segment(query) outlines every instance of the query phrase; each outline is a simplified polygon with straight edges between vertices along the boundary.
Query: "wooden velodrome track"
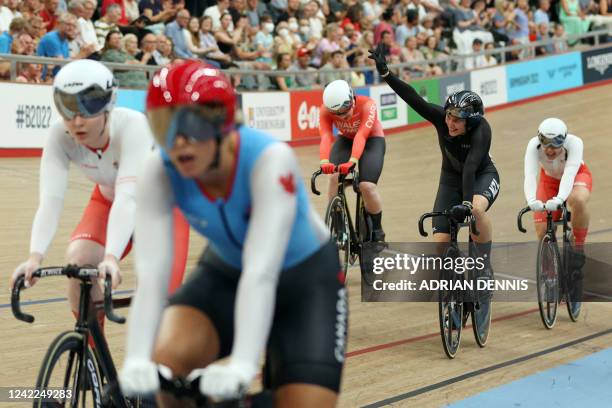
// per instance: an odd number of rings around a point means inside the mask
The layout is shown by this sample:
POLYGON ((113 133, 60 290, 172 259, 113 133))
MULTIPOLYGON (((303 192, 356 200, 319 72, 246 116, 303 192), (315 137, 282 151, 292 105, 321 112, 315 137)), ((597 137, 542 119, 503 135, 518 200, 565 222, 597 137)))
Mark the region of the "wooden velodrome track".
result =
MULTIPOLYGON (((438 333, 437 306, 432 303, 360 303, 358 269, 352 269, 349 276, 350 300, 350 321, 348 353, 340 403, 345 407, 392 403, 387 399, 395 397, 394 406, 438 407, 516 379, 584 356, 612 345, 612 333, 601 334, 612 327, 612 304, 586 304, 578 323, 571 323, 564 309, 560 309, 560 317, 553 331, 544 330, 535 303, 496 303, 493 310, 494 323, 487 348, 480 350, 467 330, 457 358, 450 362, 443 353, 438 333), (576 342, 549 353, 539 352, 597 333, 592 339, 576 342), (514 363, 492 369, 477 371, 505 362, 514 363)), ((519 234, 515 225, 516 212, 523 206, 523 154, 528 139, 534 135, 540 121, 547 116, 558 116, 566 121, 571 132, 585 140, 585 160, 593 172, 594 192, 590 203, 591 219, 589 241, 612 241, 612 216, 607 209, 612 199, 611 163, 609 159, 612 148, 612 85, 608 84, 487 113, 493 130, 492 154, 501 175, 501 194, 491 211, 495 241, 524 241, 533 239, 533 226, 528 224, 530 235, 519 234)), ((23 294, 23 300, 56 300, 23 307, 37 318, 33 325, 16 321, 6 306, 9 302, 8 279, 14 268, 27 256, 31 224, 38 200, 38 159, 1 159, 0 163, 2 227, 0 231, 0 281, 6 290, 0 291, 0 386, 32 386, 48 343, 60 332, 72 328, 73 320, 65 301, 65 280, 48 278, 23 294)), ((432 208, 439 174, 440 155, 433 129, 429 126, 388 137, 385 164, 380 189, 384 202, 384 224, 389 241, 420 241, 416 227, 418 216, 432 208)), ((46 261, 46 265, 61 264, 66 243, 92 190, 92 185, 77 171, 72 171, 61 224, 46 261)), ((125 327, 107 323, 107 336, 117 365, 123 360, 125 327)), ((306 182, 318 162, 318 146, 297 148, 306 182)), ((134 289, 135 283, 131 256, 123 263, 124 281, 121 290, 134 289)), ((203 239, 192 235, 188 265, 193 266, 203 246, 203 239)), ((312 197, 313 201, 322 215, 325 205, 324 197, 312 197)))

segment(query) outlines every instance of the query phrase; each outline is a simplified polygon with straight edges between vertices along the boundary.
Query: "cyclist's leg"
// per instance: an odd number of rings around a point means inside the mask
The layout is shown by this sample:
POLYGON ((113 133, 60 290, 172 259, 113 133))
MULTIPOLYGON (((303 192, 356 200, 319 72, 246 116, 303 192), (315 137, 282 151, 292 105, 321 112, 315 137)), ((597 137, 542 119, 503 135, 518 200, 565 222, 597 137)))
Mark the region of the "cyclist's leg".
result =
MULTIPOLYGON (((204 367, 220 358, 229 355, 233 341, 233 329, 235 294, 240 271, 233 270, 222 261, 208 248, 202 256, 195 270, 185 282, 170 299, 169 306, 164 313, 154 348, 153 360, 170 368, 175 375, 184 376, 188 374, 194 369, 204 367)), ((175 399, 165 395, 160 395, 158 401, 164 407, 180 406, 175 399)))
MULTIPOLYGON (((330 162, 337 166, 338 165, 348 161, 350 158, 352 146, 352 140, 341 136, 338 136, 332 147, 330 154, 330 162)), ((338 178, 338 174, 336 173, 331 175, 329 179, 328 190, 328 198, 330 199, 337 194, 338 178)))
POLYGON ((575 244, 578 249, 582 249, 585 242, 589 224, 590 216, 587 206, 592 189, 592 180, 591 173, 585 165, 582 165, 575 178, 573 188, 567 200, 568 206, 571 212, 571 224, 575 240, 575 244))
MULTIPOLYGON (((540 176, 536 192, 536 199, 542 201, 543 203, 557 195, 559 186, 559 180, 553 178, 546 175, 543 169, 540 172, 540 176)), ((547 226, 546 222, 547 220, 547 216, 545 211, 538 212, 534 212, 533 215, 535 225, 536 235, 539 242, 545 234, 547 226)), ((553 219, 556 219, 561 215, 556 212, 553 219)))
POLYGON ((477 175, 474 184, 474 193, 472 201, 473 208, 472 212, 476 220, 476 226, 479 232, 479 235, 472 235, 472 240, 477 243, 490 243, 492 238, 492 223, 490 217, 487 213, 488 209, 493 205, 499 193, 500 185, 499 176, 495 168, 491 168, 490 170, 477 175))
POLYGON ((348 320, 347 290, 338 278, 339 264, 336 247, 327 242, 322 248, 306 260, 295 266, 282 272, 277 291, 276 313, 270 335, 268 351, 268 361, 269 385, 275 393, 275 407, 303 407, 330 408, 336 406, 345 355, 348 320))
POLYGON ((385 235, 382 226, 382 201, 377 189, 377 185, 383 166, 386 146, 384 137, 370 137, 367 141, 359 163, 360 182, 359 186, 364 201, 364 205, 367 212, 372 220, 373 228, 373 237, 374 241, 384 241, 385 235))
MULTIPOLYGON (((460 181, 453 178, 453 177, 443 173, 440 182, 436 196, 433 211, 436 212, 448 210, 453 206, 461 203, 461 192, 460 181)), ((441 245, 438 246, 438 254, 441 255, 446 247, 446 243, 450 242, 450 226, 447 219, 444 217, 436 217, 432 219, 433 241, 441 245)))

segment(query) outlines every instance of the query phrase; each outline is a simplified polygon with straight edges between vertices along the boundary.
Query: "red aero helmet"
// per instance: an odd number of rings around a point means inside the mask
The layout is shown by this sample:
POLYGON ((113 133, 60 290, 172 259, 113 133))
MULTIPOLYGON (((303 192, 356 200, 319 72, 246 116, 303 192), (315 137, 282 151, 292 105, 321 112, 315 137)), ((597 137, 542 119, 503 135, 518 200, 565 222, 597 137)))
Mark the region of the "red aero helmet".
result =
POLYGON ((229 79, 215 67, 200 61, 190 60, 185 62, 169 65, 156 72, 149 84, 146 102, 147 111, 163 108, 177 107, 181 105, 214 104, 220 104, 225 107, 226 113, 223 124, 223 131, 227 132, 234 126, 236 95, 229 79))

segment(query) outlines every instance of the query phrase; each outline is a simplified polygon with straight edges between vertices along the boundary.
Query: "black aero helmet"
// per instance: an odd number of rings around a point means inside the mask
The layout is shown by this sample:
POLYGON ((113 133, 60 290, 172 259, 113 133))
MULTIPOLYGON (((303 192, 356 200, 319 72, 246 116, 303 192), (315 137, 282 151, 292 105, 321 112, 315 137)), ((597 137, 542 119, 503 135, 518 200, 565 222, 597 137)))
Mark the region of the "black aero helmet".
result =
POLYGON ((466 128, 469 130, 477 126, 484 113, 484 109, 482 101, 478 94, 474 92, 464 90, 451 94, 446 101, 444 108, 445 112, 455 117, 462 119, 466 119, 466 128))

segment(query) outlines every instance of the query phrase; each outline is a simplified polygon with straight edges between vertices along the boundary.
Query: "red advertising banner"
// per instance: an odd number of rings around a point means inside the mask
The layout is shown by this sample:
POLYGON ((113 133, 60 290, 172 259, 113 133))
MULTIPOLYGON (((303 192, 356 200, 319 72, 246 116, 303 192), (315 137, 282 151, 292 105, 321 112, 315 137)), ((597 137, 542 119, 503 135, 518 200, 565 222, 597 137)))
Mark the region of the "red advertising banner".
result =
POLYGON ((291 140, 310 139, 319 137, 319 110, 322 103, 323 90, 311 90, 307 91, 293 91, 290 93, 291 115, 291 140))

